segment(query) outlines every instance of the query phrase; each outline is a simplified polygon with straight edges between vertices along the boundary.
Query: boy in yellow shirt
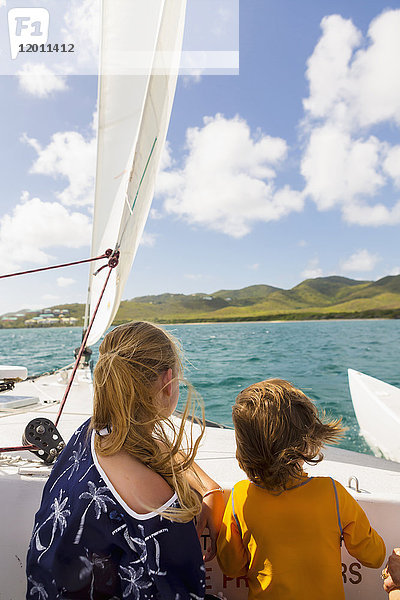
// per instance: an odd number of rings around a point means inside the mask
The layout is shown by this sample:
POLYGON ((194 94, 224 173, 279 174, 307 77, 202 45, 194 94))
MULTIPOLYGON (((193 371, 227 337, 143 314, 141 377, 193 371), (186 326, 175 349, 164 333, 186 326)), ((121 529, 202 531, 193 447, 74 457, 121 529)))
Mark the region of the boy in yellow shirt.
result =
POLYGON ((334 442, 344 433, 339 420, 323 423, 314 404, 306 395, 286 381, 272 379, 252 385, 240 393, 233 408, 238 463, 250 479, 235 484, 228 501, 217 545, 218 561, 223 572, 232 577, 246 575, 249 581, 249 600, 263 599, 280 600, 340 600, 345 598, 341 570, 341 543, 342 537, 349 553, 367 567, 379 568, 384 560, 386 551, 383 540, 371 527, 363 510, 341 484, 328 477, 308 477, 302 468, 304 463, 316 463, 322 460, 321 447, 328 442, 334 442))

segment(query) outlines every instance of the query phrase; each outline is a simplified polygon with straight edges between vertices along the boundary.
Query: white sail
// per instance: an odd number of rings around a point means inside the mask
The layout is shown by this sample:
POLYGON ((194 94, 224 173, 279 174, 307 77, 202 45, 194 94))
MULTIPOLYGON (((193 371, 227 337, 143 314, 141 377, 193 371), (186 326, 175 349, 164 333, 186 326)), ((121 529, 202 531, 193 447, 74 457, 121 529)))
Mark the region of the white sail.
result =
MULTIPOLYGON (((119 266, 113 270, 88 340, 88 345, 94 344, 111 324, 118 309, 125 284, 143 232, 153 196, 156 177, 167 132, 176 86, 184 28, 186 0, 103 0, 102 7, 101 60, 99 87, 99 122, 95 201, 92 247, 92 256, 100 255, 108 248, 120 250, 119 266)), ((108 272, 108 268, 95 275, 99 263, 93 263, 89 284, 90 314, 94 311, 108 272)))

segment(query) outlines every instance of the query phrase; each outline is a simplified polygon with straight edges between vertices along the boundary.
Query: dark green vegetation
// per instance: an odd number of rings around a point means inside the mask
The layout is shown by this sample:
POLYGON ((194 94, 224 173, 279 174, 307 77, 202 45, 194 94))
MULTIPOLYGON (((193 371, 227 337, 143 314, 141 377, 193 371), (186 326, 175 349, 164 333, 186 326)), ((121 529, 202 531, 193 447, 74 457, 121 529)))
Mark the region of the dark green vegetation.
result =
MULTIPOLYGON (((190 295, 178 294, 167 294, 140 297, 130 300, 122 301, 114 323, 118 324, 135 319, 174 323, 277 320, 345 319, 364 318, 400 318, 400 275, 385 277, 375 282, 367 281, 359 281, 337 276, 309 279, 289 290, 285 290, 266 285, 256 285, 237 290, 221 290, 211 294, 199 293, 190 295)), ((84 306, 79 304, 56 306, 51 308, 69 309, 70 316, 78 318, 78 325, 82 324, 84 306)), ((0 321, 0 327, 24 327, 24 317, 15 321, 0 321)))

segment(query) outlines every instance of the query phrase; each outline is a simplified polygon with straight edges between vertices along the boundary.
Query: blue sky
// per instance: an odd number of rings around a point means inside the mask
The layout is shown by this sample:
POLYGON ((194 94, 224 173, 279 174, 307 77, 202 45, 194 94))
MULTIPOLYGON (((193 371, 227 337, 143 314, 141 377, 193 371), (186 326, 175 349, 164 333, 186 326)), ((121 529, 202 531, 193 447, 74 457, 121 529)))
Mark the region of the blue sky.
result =
MULTIPOLYGON (((240 5, 240 75, 215 76, 200 74, 180 77, 168 137, 168 148, 151 214, 123 298, 166 292, 208 292, 262 283, 289 288, 308 277, 338 274, 358 279, 375 279, 400 272, 398 249, 400 214, 400 38, 400 3, 357 0, 351 2, 303 0, 241 0, 240 5)), ((0 176, 0 272, 87 257, 89 250, 94 148, 93 114, 96 106, 97 82, 94 76, 67 76, 37 69, 36 75, 0 76, 0 176)), ((0 283, 0 312, 86 300, 87 267, 78 268, 0 283)), ((235 50, 236 2, 214 0, 206 9, 209 22, 214 23, 212 10, 225 9, 227 33, 221 34, 227 50, 235 50)), ((199 49, 198 15, 189 14, 186 48, 199 49)), ((0 32, 10 4, 0 0, 0 32)), ((91 5, 96 0, 73 0, 76 4, 91 5)))

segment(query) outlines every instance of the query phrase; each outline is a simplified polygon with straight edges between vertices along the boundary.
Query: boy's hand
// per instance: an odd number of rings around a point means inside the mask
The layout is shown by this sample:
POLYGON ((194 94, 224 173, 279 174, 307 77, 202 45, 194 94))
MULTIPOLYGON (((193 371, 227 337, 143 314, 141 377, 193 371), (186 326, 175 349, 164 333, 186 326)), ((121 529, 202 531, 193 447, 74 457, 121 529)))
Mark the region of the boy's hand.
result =
POLYGON ((384 579, 383 587, 384 589, 388 594, 390 592, 398 589, 394 584, 392 579, 390 575, 384 579))
POLYGON ((386 569, 388 573, 388 577, 385 578, 383 586, 385 591, 389 593, 396 590, 400 590, 400 548, 395 548, 392 553, 389 557, 388 562, 386 569))
POLYGON ((395 548, 392 553, 389 557, 388 562, 388 571, 395 586, 400 587, 400 548, 395 548))

